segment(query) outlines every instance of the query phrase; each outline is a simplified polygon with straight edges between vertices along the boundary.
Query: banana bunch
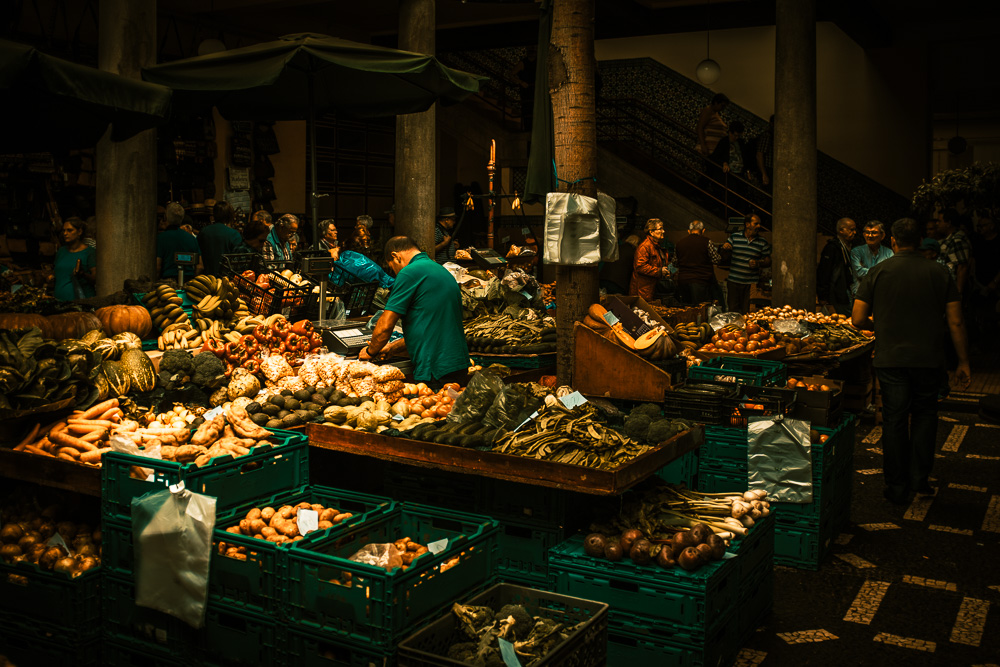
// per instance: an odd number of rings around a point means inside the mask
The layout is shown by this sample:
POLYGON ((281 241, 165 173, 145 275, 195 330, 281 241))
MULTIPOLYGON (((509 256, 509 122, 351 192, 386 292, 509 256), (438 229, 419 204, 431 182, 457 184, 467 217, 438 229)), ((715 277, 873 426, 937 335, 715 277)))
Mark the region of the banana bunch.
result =
POLYGON ((232 328, 234 333, 238 333, 240 336, 251 334, 256 326, 265 324, 265 318, 257 316, 247 316, 249 317, 244 317, 234 324, 232 328))
POLYGON ((681 342, 682 347, 689 348, 695 348, 699 347, 710 340, 714 332, 709 324, 703 323, 700 325, 693 323, 682 323, 674 326, 674 337, 681 342), (692 344, 685 346, 685 342, 692 344))
POLYGON ((143 298, 144 304, 150 312, 152 320, 155 326, 162 331, 175 324, 182 324, 187 323, 190 327, 188 315, 182 310, 182 299, 173 288, 165 284, 160 284, 143 298))
MULTIPOLYGON (((196 277, 184 285, 191 299, 195 302, 193 310, 196 317, 211 320, 217 320, 227 323, 237 317, 241 309, 241 300, 237 291, 228 279, 203 274, 196 277)), ((246 304, 242 302, 242 310, 246 311, 246 304)))
POLYGON ((173 349, 199 349, 204 345, 203 333, 195 329, 188 323, 178 323, 172 324, 166 327, 158 338, 158 349, 162 351, 173 349))
POLYGON ((229 329, 219 321, 199 317, 195 317, 195 324, 196 328, 202 335, 203 340, 216 339, 220 340, 225 339, 229 329))

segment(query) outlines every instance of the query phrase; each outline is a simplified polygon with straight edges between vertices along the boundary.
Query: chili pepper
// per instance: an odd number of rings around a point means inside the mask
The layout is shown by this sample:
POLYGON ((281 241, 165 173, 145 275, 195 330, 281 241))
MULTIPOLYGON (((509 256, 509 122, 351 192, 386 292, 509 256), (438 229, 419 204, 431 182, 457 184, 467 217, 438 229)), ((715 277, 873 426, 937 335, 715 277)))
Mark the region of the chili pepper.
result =
POLYGON ((211 352, 222 359, 226 354, 225 345, 221 340, 209 338, 204 344, 202 350, 211 352))
POLYGON ((246 361, 241 366, 254 374, 260 374, 260 360, 255 358, 251 358, 246 361))
POLYGON ((252 332, 252 336, 259 344, 266 345, 271 341, 271 334, 270 330, 267 326, 260 324, 255 327, 252 332))
POLYGON ((296 353, 289 351, 285 351, 283 355, 287 361, 291 364, 297 361, 299 357, 296 353))
POLYGON ((250 335, 244 335, 239 339, 239 344, 245 347, 247 351, 248 357, 254 357, 258 355, 260 350, 260 344, 254 336, 250 335))
POLYGON ((324 346, 323 338, 321 334, 317 332, 313 332, 310 336, 310 349, 315 350, 324 346))
POLYGON ((225 355, 227 360, 233 363, 234 366, 239 366, 248 359, 247 348, 239 343, 225 343, 225 355))
POLYGON ((291 332, 304 336, 308 336, 313 333, 313 325, 309 320, 303 319, 293 324, 291 328, 291 332))

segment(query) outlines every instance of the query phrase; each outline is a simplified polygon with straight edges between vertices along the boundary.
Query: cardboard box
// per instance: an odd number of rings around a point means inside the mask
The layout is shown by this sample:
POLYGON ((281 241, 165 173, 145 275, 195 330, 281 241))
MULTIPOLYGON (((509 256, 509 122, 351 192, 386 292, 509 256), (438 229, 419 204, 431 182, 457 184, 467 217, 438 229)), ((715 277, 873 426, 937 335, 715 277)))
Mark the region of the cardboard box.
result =
POLYGON ((811 407, 828 409, 839 407, 843 397, 843 381, 830 379, 822 376, 813 376, 796 377, 807 385, 819 386, 824 385, 831 387, 831 391, 810 391, 804 388, 795 388, 798 404, 811 407))
POLYGON ((839 424, 841 420, 843 411, 843 404, 838 404, 835 408, 815 407, 796 402, 789 416, 796 419, 806 421, 815 426, 822 426, 833 427, 839 424))

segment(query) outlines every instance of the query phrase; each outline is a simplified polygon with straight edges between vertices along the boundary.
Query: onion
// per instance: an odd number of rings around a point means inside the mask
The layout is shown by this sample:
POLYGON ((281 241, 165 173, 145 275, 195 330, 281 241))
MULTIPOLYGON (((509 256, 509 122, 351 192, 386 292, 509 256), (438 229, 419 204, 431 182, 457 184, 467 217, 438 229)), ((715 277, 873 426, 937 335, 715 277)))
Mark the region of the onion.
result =
POLYGON ((72 574, 78 569, 78 565, 76 559, 71 557, 64 557, 56 561, 52 568, 56 572, 72 574))
POLYGON ((698 569, 703 564, 703 560, 698 550, 694 547, 686 547, 681 553, 677 559, 677 563, 684 569, 688 571, 692 571, 698 569))
POLYGON ((16 544, 24 535, 24 529, 19 524, 13 523, 9 523, 0 528, 0 541, 7 544, 16 544))
POLYGON ((22 549, 16 544, 7 543, 0 547, 0 559, 10 563, 12 561, 17 557, 22 555, 22 549))

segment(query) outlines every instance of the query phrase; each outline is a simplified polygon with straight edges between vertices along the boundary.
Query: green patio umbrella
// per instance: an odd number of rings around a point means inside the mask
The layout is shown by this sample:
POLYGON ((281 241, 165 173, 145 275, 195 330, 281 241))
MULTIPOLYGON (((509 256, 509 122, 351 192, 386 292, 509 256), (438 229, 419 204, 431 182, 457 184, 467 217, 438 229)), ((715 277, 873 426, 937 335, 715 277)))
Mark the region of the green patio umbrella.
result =
MULTIPOLYGON (((425 111, 435 102, 457 103, 478 91, 480 77, 446 67, 432 56, 363 44, 322 35, 304 33, 284 36, 274 41, 153 66, 143 70, 143 79, 170 87, 175 91, 175 103, 214 105, 229 120, 314 120, 317 114, 333 112, 353 117, 377 117, 425 111)), ((318 205, 316 200, 315 123, 310 122, 312 211, 314 239, 318 205)))
POLYGON ((3 101, 0 105, 0 127, 5 128, 0 146, 6 152, 68 149, 94 146, 112 124, 112 140, 120 141, 164 122, 168 112, 172 91, 166 87, 131 79, 48 55, 30 46, 0 39, 0 89, 3 93, 3 101))

